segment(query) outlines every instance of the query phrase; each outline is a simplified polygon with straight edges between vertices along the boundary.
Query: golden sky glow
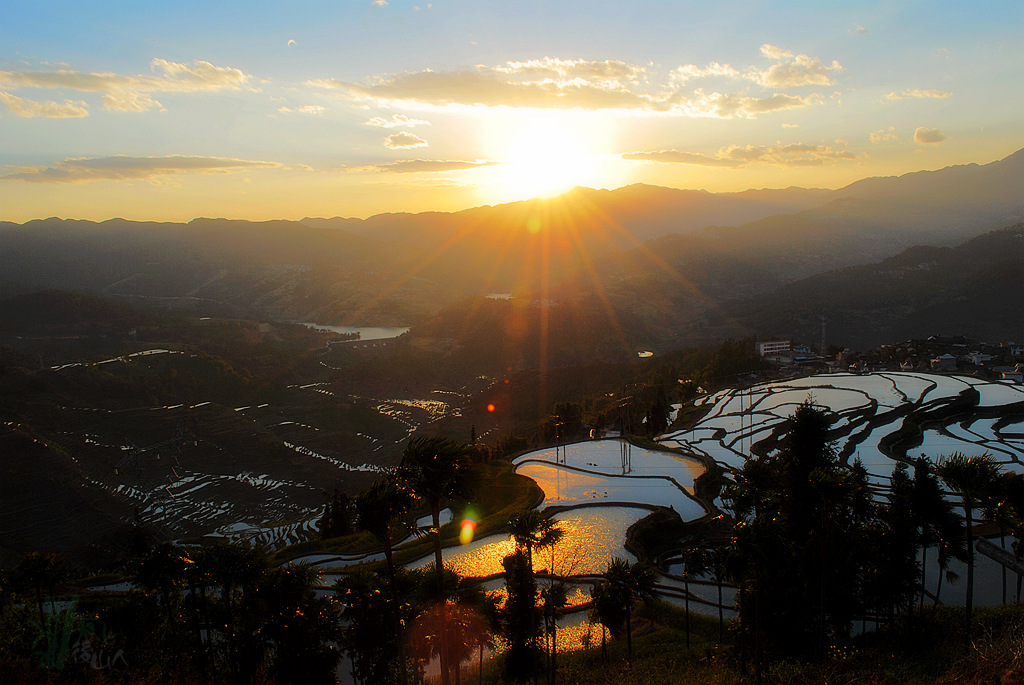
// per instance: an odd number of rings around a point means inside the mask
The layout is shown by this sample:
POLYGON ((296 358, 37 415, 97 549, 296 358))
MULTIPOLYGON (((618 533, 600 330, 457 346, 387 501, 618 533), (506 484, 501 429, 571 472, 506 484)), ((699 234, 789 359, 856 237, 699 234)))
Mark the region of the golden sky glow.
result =
POLYGON ((488 2, 402 3, 303 3, 299 8, 254 1, 241 13, 234 7, 188 1, 125 12, 109 4, 11 2, 0 25, 0 177, 3 219, 20 221, 46 216, 186 220, 199 215, 257 219, 368 215, 388 211, 452 210, 546 194, 577 185, 610 188, 637 182, 721 191, 790 186, 839 187, 861 178, 1000 159, 1024 146, 1024 91, 1014 85, 1024 80, 1023 4, 1006 1, 975 7, 953 2, 909 2, 883 8, 870 2, 754 5, 747 3, 543 3, 512 6, 488 2))

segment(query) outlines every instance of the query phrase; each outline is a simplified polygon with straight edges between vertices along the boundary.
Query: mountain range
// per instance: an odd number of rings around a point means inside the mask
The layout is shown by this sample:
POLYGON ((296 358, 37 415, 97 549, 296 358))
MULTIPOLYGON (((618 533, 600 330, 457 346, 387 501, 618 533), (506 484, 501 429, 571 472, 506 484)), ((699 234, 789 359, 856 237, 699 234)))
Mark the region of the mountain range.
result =
MULTIPOLYGON (((792 311, 825 306, 812 296, 826 283, 834 290, 844 278, 863 278, 846 267, 877 264, 915 247, 950 248, 986 232, 1018 224, 1024 217, 1024 153, 1023 149, 997 162, 862 180, 837 190, 791 188, 719 194, 636 185, 610 190, 574 189, 562 195, 452 213, 384 214, 365 219, 329 218, 258 222, 198 218, 186 224, 110 220, 99 223, 52 218, 17 224, 0 221, 0 296, 52 287, 185 306, 206 316, 244 315, 330 324, 405 325, 420 323, 469 297, 505 292, 529 300, 564 302, 583 297, 598 297, 639 330, 637 338, 659 345, 706 341, 769 327, 781 335, 796 321, 777 312, 783 297, 792 311)), ((942 319, 941 294, 950 292, 943 278, 924 279, 918 288, 935 288, 930 313, 898 307, 903 321, 942 319)), ((1012 278, 1021 253, 1005 246, 1006 268, 986 276, 1012 278)), ((978 322, 978 332, 1006 335, 1006 326, 978 322)), ((994 288, 976 280, 961 287, 994 288)))

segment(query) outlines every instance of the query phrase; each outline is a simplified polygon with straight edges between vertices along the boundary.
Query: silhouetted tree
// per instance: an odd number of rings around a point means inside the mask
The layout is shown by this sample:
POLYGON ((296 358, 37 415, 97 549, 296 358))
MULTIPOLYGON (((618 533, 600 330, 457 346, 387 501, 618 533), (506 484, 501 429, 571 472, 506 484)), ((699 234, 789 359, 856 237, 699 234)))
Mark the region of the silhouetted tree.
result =
POLYGON ((973 610, 974 571, 974 513, 977 508, 985 506, 987 499, 993 494, 1000 471, 999 465, 991 461, 987 454, 972 457, 968 457, 960 453, 955 453, 940 463, 936 472, 950 488, 961 496, 965 514, 965 522, 967 549, 967 591, 965 607, 965 636, 969 641, 971 633, 973 610))
POLYGON ((623 608, 625 615, 625 631, 627 643, 627 663, 632 665, 632 648, 631 623, 632 607, 636 600, 648 600, 653 597, 654 581, 653 569, 649 565, 640 563, 631 563, 624 559, 614 556, 609 562, 603 576, 609 587, 610 593, 623 608))
POLYGON ((31 588, 35 594, 41 627, 45 622, 45 615, 43 607, 43 590, 45 589, 52 595, 57 584, 63 580, 66 574, 66 563, 62 557, 55 553, 35 552, 30 552, 21 559, 15 568, 14 576, 22 586, 31 588))
MULTIPOLYGON (((399 476, 415 494, 426 502, 431 512, 437 582, 437 600, 443 616, 445 609, 444 589, 442 584, 443 568, 440 528, 440 512, 442 503, 469 498, 473 481, 465 445, 444 436, 419 436, 411 441, 406 448, 398 470, 399 476)), ((443 685, 448 685, 450 679, 447 648, 440 648, 441 678, 443 685)), ((445 643, 445 622, 441 620, 441 642, 445 643)))

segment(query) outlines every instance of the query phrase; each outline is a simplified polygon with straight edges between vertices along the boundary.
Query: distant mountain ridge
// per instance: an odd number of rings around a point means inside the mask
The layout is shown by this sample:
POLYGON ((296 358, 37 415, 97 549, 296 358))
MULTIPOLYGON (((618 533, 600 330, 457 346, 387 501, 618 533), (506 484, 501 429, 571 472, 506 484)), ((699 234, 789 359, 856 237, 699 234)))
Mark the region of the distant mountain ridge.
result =
POLYGON ((365 219, 313 219, 259 222, 200 218, 186 224, 118 220, 99 222, 47 219, 17 224, 0 221, 0 294, 51 288, 76 289, 123 297, 188 304, 194 310, 333 324, 406 325, 417 323, 468 297, 506 291, 530 298, 602 297, 645 329, 665 328, 665 339, 690 342, 745 330, 742 323, 725 315, 722 304, 758 298, 799 280, 841 268, 880 261, 916 245, 949 246, 1024 219, 1024 150, 987 165, 965 165, 895 177, 864 179, 838 190, 792 188, 720 194, 635 185, 612 190, 573 189, 564 195, 448 213, 385 214, 365 219))

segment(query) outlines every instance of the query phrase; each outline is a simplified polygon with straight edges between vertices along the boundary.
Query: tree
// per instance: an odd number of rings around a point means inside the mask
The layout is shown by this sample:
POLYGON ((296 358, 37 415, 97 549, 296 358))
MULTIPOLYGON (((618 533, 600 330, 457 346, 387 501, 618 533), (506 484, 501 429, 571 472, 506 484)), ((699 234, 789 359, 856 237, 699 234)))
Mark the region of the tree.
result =
POLYGON ((45 588, 52 596, 55 586, 66 576, 66 565, 63 559, 55 553, 30 552, 21 559, 15 569, 15 577, 24 586, 31 587, 35 593, 41 627, 45 624, 45 615, 43 607, 43 596, 42 592, 45 588))
POLYGON ((531 574, 533 573, 533 551, 553 546, 559 542, 564 535, 564 531, 559 526, 558 522, 545 516, 535 509, 529 509, 513 515, 510 519, 508 525, 508 532, 515 542, 518 548, 522 549, 526 554, 531 574))
POLYGON ((539 650, 536 637, 540 618, 536 608, 536 583, 525 549, 519 549, 503 558, 504 573, 507 592, 507 598, 502 613, 505 636, 509 643, 504 664, 505 675, 512 682, 521 682, 537 672, 540 660, 539 650))
POLYGON ((955 492, 961 496, 965 514, 965 523, 967 547, 967 590, 965 610, 965 638, 970 639, 973 608, 974 570, 974 538, 973 529, 975 509, 986 504, 986 500, 993 494, 1000 471, 1000 466, 992 461, 987 454, 972 457, 968 457, 960 453, 954 453, 940 463, 936 470, 941 479, 955 492))
POLYGON ((627 642, 627 663, 632 665, 631 613, 634 602, 638 600, 647 601, 653 597, 654 583, 654 575, 653 570, 649 565, 640 563, 631 563, 624 559, 614 556, 609 562, 603 576, 609 587, 610 593, 623 608, 625 615, 625 630, 627 642))
MULTIPOLYGON (((443 582, 443 562, 440 529, 440 512, 442 503, 469 498, 472 488, 472 478, 465 445, 444 436, 420 436, 410 441, 405 450, 398 470, 399 476, 410 488, 414 494, 426 502, 431 512, 437 582, 437 601, 444 617, 445 601, 443 582)), ((442 684, 448 685, 449 677, 447 649, 442 647, 440 651, 442 684)), ((445 643, 445 621, 441 620, 441 641, 445 643)))
POLYGON ((710 566, 710 558, 707 551, 697 546, 682 549, 679 559, 683 565, 684 590, 685 600, 685 618, 686 648, 689 653, 691 638, 690 624, 689 591, 689 583, 691 576, 700 576, 707 572, 710 566))
MULTIPOLYGON (((963 543, 963 521, 943 491, 932 464, 926 457, 922 456, 914 460, 913 499, 914 517, 918 528, 920 543, 923 549, 922 556, 922 568, 927 568, 927 553, 930 546, 936 546, 938 578, 934 599, 936 606, 939 601, 943 577, 949 573, 949 561, 954 558, 966 562, 966 550, 963 543)), ((924 578, 925 574, 922 572, 920 606, 922 611, 926 592, 924 578)))
POLYGON ((325 539, 335 537, 345 536, 353 532, 353 522, 355 518, 354 504, 349 495, 336 488, 331 492, 324 492, 326 502, 324 513, 319 522, 319 528, 320 536, 325 539))
POLYGON ((591 598, 594 605, 594 612, 602 627, 602 656, 607 660, 606 639, 606 633, 611 633, 613 638, 619 637, 625 624, 625 606, 620 602, 612 585, 605 579, 594 584, 591 589, 591 598))
POLYGON ((736 569, 739 598, 740 625, 745 641, 753 641, 758 669, 768 652, 783 656, 823 656, 828 637, 848 637, 857 608, 855 589, 859 584, 866 525, 873 514, 863 468, 842 466, 828 440, 829 416, 809 399, 795 410, 778 452, 748 459, 722 497, 735 516, 734 543, 739 559, 736 569))
MULTIPOLYGON (((341 632, 341 643, 351 659, 354 676, 361 682, 387 684, 400 682, 399 659, 400 648, 398 643, 405 639, 404 635, 397 634, 395 630, 395 597, 386 589, 390 586, 386 578, 360 569, 342 576, 335 584, 335 591, 343 607, 341 614, 343 625, 341 632)), ((413 594, 413 587, 406 587, 408 594, 413 594)))
POLYGON ((557 663, 557 619, 562 616, 565 607, 568 601, 567 588, 561 581, 552 583, 547 587, 541 590, 540 596, 542 612, 548 644, 548 661, 549 685, 554 685, 556 677, 557 663))
POLYGON ((261 638, 260 651, 271 657, 272 671, 278 685, 325 685, 336 682, 335 674, 339 655, 335 647, 342 637, 338 628, 339 608, 333 597, 317 597, 316 590, 319 579, 319 570, 309 564, 292 564, 268 570, 256 586, 258 602, 254 607, 256 631, 261 638))
POLYGON ((724 581, 729 577, 730 561, 733 555, 733 549, 729 546, 722 545, 714 548, 711 552, 709 560, 709 569, 716 583, 718 599, 717 603, 719 623, 718 639, 720 643, 724 638, 723 590, 724 581))
MULTIPOLYGON (((413 506, 414 500, 413 494, 392 476, 386 476, 375 481, 369 489, 356 498, 355 505, 358 526, 372 534, 383 546, 392 600, 390 607, 396 634, 402 635, 402 623, 399 610, 400 597, 396 583, 396 572, 393 559, 393 528, 407 517, 413 506)), ((400 636, 398 660, 401 674, 400 682, 406 683, 406 659, 404 653, 404 640, 400 636)))
POLYGON ((242 679, 242 668, 251 669, 257 666, 249 660, 242 658, 242 641, 239 636, 245 636, 245 631, 238 631, 236 627, 241 601, 244 596, 253 592, 257 583, 267 566, 266 557, 259 548, 244 546, 240 544, 213 546, 207 553, 206 560, 209 564, 210 576, 219 587, 221 593, 218 608, 223 618, 226 633, 224 639, 228 663, 233 679, 237 681, 242 679))
POLYGON ((403 523, 413 507, 415 499, 411 491, 393 476, 385 476, 377 480, 363 493, 356 498, 354 505, 357 524, 359 528, 372 534, 383 547, 388 573, 388 577, 394 590, 395 570, 393 558, 393 533, 396 526, 403 523))
MULTIPOLYGON (((433 657, 439 657, 441 648, 447 650, 447 659, 457 685, 461 682, 461 664, 471 659, 475 650, 480 651, 484 645, 490 643, 491 628, 494 623, 495 598, 484 591, 480 583, 475 579, 463 577, 446 567, 443 571, 442 584, 445 589, 445 603, 444 610, 436 603, 429 605, 418 617, 412 630, 411 642, 414 655, 424 662, 433 657), (440 639, 443 634, 446 640, 440 639)), ((432 567, 423 572, 421 585, 425 599, 432 594, 432 588, 437 584, 432 567)))

